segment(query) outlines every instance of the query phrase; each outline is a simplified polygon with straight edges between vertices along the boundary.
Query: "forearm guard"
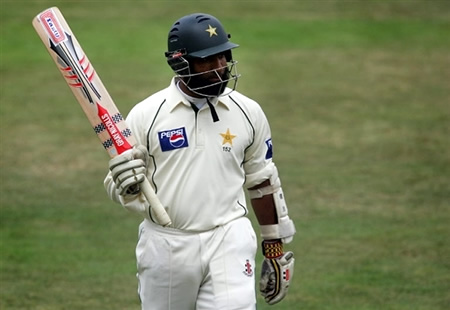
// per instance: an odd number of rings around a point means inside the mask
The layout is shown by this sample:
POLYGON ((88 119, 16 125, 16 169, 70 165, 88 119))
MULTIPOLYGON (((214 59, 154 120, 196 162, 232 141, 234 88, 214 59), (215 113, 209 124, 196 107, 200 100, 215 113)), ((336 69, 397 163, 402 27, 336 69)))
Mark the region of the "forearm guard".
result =
POLYGON ((272 195, 277 214, 278 222, 277 224, 269 225, 261 225, 261 237, 265 240, 270 240, 281 239, 283 243, 288 243, 292 241, 296 231, 293 221, 289 218, 288 211, 281 186, 281 182, 278 176, 277 168, 274 166, 272 175, 269 180, 270 181, 270 185, 261 188, 248 191, 250 199, 256 199, 268 195, 272 195))

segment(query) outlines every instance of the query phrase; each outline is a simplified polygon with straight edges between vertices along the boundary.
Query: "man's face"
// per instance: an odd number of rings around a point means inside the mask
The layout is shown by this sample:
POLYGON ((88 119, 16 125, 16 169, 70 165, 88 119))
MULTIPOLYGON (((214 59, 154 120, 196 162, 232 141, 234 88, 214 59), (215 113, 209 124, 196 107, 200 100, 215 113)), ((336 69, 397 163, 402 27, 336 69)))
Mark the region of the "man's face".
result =
POLYGON ((217 96, 223 93, 228 82, 229 76, 229 71, 225 54, 221 53, 204 58, 194 58, 190 61, 191 73, 196 75, 190 77, 186 84, 192 89, 198 89, 197 92, 209 96, 217 96))

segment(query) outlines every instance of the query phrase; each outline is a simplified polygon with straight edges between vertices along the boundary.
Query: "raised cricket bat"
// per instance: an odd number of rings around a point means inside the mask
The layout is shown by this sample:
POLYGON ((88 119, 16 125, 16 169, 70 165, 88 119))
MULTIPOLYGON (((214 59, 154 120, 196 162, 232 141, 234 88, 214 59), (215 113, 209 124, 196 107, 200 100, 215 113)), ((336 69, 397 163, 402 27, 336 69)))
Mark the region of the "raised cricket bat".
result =
MULTIPOLYGON (((99 139, 110 156, 114 157, 132 148, 136 143, 133 135, 92 65, 86 56, 58 7, 52 7, 40 13, 34 18, 32 23, 34 27, 70 88, 84 111, 99 139)), ((146 178, 141 185, 141 190, 149 202, 158 223, 164 226, 171 225, 171 220, 146 178)))

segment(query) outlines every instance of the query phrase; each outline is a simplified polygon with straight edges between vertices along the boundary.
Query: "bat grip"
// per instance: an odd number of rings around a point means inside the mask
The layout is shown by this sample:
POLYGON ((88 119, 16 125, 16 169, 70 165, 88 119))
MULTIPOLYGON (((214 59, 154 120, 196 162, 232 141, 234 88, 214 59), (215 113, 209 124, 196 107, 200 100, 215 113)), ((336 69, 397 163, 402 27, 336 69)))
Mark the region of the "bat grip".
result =
POLYGON ((140 185, 142 192, 146 198, 150 205, 151 210, 152 209, 158 223, 163 226, 165 227, 171 225, 172 223, 170 218, 160 201, 157 197, 147 178, 145 178, 143 182, 140 185))

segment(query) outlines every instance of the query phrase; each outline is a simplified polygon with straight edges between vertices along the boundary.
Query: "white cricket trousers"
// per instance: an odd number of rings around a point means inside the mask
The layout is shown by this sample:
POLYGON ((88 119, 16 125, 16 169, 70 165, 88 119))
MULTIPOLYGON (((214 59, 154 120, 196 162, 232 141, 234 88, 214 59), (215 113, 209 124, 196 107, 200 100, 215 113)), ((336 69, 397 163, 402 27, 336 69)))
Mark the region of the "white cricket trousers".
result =
POLYGON ((187 232, 170 228, 164 228, 146 220, 139 226, 139 239, 136 249, 138 271, 137 275, 139 283, 138 292, 143 310, 256 310, 255 281, 255 257, 257 246, 256 235, 248 218, 243 217, 224 225, 205 232, 187 232))

